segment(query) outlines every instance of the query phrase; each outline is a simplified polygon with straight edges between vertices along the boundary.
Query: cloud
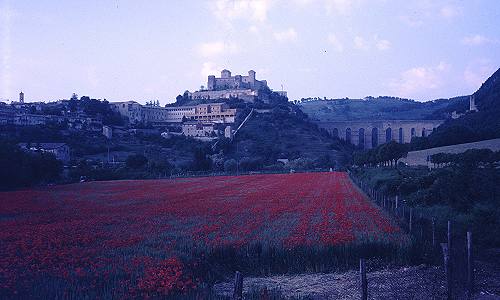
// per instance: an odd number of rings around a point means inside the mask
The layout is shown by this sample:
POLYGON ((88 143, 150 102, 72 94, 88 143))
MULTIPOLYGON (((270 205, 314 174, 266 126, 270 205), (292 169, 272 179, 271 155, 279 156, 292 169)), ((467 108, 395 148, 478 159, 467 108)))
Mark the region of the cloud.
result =
POLYGON ((499 41, 492 39, 488 38, 484 36, 477 34, 476 35, 468 36, 464 37, 461 41, 462 44, 470 46, 475 46, 492 43, 496 43, 499 41))
POLYGON ((424 92, 441 87, 443 84, 443 75, 450 69, 450 65, 444 62, 440 62, 437 66, 431 67, 425 66, 415 67, 402 72, 399 79, 395 79, 390 81, 389 86, 393 92, 399 96, 411 98, 420 92, 424 92))
POLYGON ((379 39, 376 35, 375 38, 375 44, 377 49, 381 51, 389 50, 390 49, 392 45, 391 42, 385 39, 379 39))
POLYGON ((213 62, 208 61, 210 62, 205 62, 202 64, 202 68, 200 72, 201 76, 205 79, 210 75, 215 75, 219 73, 223 68, 219 66, 218 66, 213 62))
POLYGON ((368 40, 361 36, 355 36, 353 40, 354 48, 355 49, 362 50, 366 51, 371 49, 373 47, 378 50, 381 51, 385 51, 390 49, 392 45, 391 42, 385 39, 381 39, 377 36, 379 35, 375 35, 370 39, 368 39, 368 40))
POLYGON ((402 15, 404 16, 400 16, 399 18, 402 22, 411 27, 420 27, 425 24, 424 23, 423 20, 420 19, 414 16, 402 15))
POLYGON ((211 8, 215 16, 220 20, 224 22, 230 22, 237 19, 244 19, 255 22, 263 22, 267 20, 268 11, 269 11, 272 4, 272 0, 218 0, 214 2, 209 2, 211 8))
POLYGON ((440 16, 445 18, 448 19, 452 19, 463 14, 463 9, 460 7, 450 5, 446 5, 440 9, 440 16))
POLYGON ((254 25, 250 26, 248 29, 249 33, 257 35, 261 32, 260 31, 259 27, 258 27, 254 25))
POLYGON ((224 54, 233 54, 238 52, 239 48, 235 43, 230 42, 228 43, 220 41, 215 41, 213 42, 208 42, 200 44, 197 48, 198 52, 200 56, 210 58, 208 57, 213 57, 224 54))
POLYGON ((369 48, 369 46, 364 38, 360 36, 356 36, 353 41, 354 43, 354 48, 360 50, 368 50, 369 48))
POLYGON ((325 11, 327 15, 333 15, 331 14, 342 15, 349 15, 354 9, 358 4, 362 2, 362 0, 292 0, 293 3, 300 8, 303 8, 307 6, 315 5, 319 4, 320 8, 325 11))
POLYGON ((489 60, 485 59, 480 59, 472 62, 468 64, 463 74, 464 81, 471 87, 476 89, 480 87, 482 83, 486 81, 494 72, 496 69, 495 65, 489 60))
POLYGON ((344 15, 346 15, 350 13, 356 1, 354 0, 325 0, 325 7, 327 14, 331 14, 334 13, 344 15))
POLYGON ((297 41, 298 37, 297 33, 294 28, 290 28, 284 31, 274 33, 274 36, 277 41, 284 42, 293 42, 297 41))
POLYGON ((330 44, 332 45, 334 50, 338 52, 343 52, 344 48, 344 47, 342 43, 337 37, 335 34, 330 34, 327 39, 330 44))

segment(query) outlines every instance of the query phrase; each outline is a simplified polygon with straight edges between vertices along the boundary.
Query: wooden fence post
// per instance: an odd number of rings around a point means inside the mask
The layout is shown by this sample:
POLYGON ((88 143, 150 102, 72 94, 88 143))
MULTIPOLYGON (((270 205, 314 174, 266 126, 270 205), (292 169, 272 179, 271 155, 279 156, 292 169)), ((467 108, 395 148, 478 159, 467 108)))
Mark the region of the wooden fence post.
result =
POLYGON ((368 292, 367 283, 366 270, 365 261, 362 257, 360 260, 360 274, 361 292, 361 299, 363 300, 367 300, 368 298, 368 292))
POLYGON ((441 243, 441 245, 443 253, 444 265, 444 269, 446 276, 447 297, 448 300, 452 300, 452 284, 451 280, 452 278, 451 273, 450 262, 449 249, 448 244, 444 243, 441 243))
POLYGON ((238 271, 237 270, 235 274, 234 289, 233 296, 233 300, 242 300, 243 284, 243 278, 240 272, 238 271))
POLYGON ((451 221, 448 221, 447 226, 447 243, 449 252, 451 255, 452 246, 452 242, 451 225, 451 221))
POLYGON ((413 232, 412 231, 413 212, 413 208, 410 208, 409 221, 409 233, 413 232))
POLYGON ((474 272, 473 257, 472 238, 472 234, 469 230, 467 233, 467 279, 468 299, 472 299, 474 291, 474 272))
POLYGON ((432 221, 432 244, 434 248, 435 246, 435 219, 433 216, 432 221))

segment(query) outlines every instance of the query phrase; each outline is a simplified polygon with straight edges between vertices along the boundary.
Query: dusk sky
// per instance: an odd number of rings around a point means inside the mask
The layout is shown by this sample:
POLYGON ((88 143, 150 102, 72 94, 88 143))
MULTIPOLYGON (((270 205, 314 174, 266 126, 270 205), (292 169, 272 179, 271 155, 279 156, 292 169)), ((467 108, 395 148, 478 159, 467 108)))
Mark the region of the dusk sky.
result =
POLYGON ((257 72, 257 79, 266 79, 271 88, 288 90, 290 100, 306 97, 351 98, 384 95, 412 98, 421 101, 471 94, 500 66, 500 0, 439 1, 415 0, 268 0, 242 1, 232 0, 194 1, 179 0, 149 1, 102 0, 96 1, 0 0, 0 100, 17 100, 19 91, 25 91, 27 101, 67 99, 74 93, 114 101, 135 100, 142 103, 157 99, 164 105, 186 90, 194 91, 205 85, 209 74, 219 75, 224 67, 236 74, 246 74, 251 68, 257 72))

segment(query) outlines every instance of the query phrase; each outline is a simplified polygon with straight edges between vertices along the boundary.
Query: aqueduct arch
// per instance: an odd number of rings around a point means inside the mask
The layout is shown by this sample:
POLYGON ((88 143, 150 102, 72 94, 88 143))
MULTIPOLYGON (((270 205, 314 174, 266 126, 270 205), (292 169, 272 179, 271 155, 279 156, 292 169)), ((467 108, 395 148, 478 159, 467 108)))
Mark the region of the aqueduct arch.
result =
POLYGON ((373 148, 379 145, 393 140, 400 143, 409 143, 412 137, 420 137, 429 135, 432 131, 444 122, 443 120, 388 120, 368 121, 358 120, 356 121, 343 121, 321 122, 317 122, 318 126, 325 129, 331 134, 344 140, 348 141, 357 146, 361 146, 365 149, 373 148))

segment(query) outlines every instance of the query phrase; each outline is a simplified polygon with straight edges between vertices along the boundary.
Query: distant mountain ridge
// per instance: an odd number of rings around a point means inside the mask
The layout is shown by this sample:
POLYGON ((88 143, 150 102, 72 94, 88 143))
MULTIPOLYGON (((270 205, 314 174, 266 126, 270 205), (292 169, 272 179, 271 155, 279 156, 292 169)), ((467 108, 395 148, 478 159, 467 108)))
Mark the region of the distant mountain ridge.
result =
POLYGON ((425 102, 419 102, 412 100, 385 96, 376 98, 370 97, 363 99, 339 99, 323 100, 317 99, 301 101, 297 106, 309 116, 310 120, 323 122, 334 121, 379 120, 411 120, 444 119, 447 120, 430 135, 424 138, 416 138, 412 143, 413 150, 473 142, 491 139, 500 138, 500 68, 490 76, 473 95, 479 112, 469 112, 469 96, 462 96, 446 99, 441 99, 425 102), (451 115, 454 111, 463 115, 456 119, 452 119, 451 115))
POLYGON ((301 109, 313 120, 318 121, 339 121, 362 120, 413 120, 436 119, 444 119, 450 116, 452 111, 465 112, 468 106, 468 96, 464 96, 447 99, 441 99, 425 102, 420 102, 412 100, 392 97, 383 96, 378 98, 368 97, 364 99, 340 99, 304 101, 298 104, 301 109))

